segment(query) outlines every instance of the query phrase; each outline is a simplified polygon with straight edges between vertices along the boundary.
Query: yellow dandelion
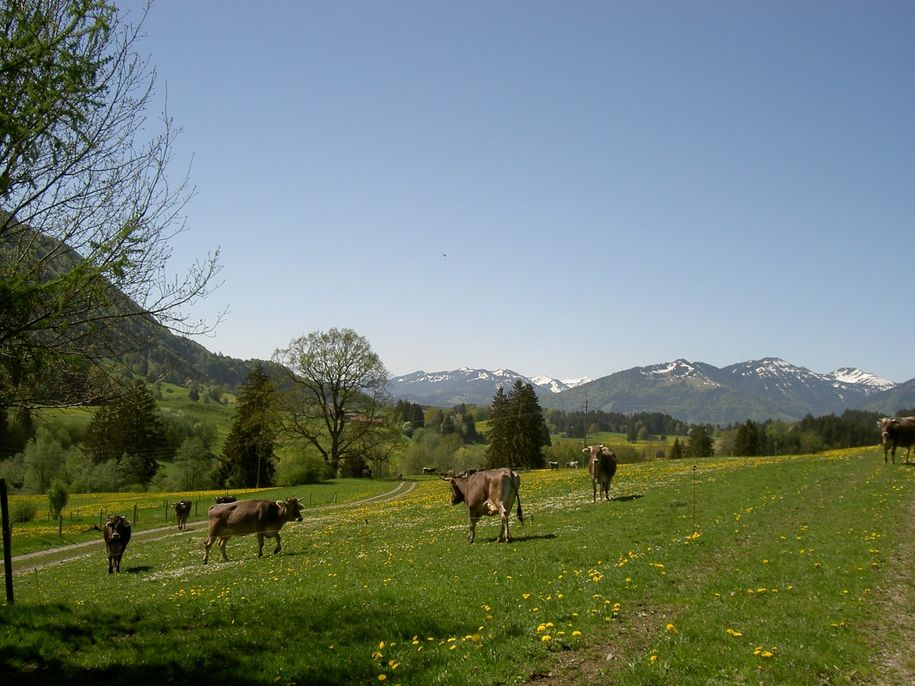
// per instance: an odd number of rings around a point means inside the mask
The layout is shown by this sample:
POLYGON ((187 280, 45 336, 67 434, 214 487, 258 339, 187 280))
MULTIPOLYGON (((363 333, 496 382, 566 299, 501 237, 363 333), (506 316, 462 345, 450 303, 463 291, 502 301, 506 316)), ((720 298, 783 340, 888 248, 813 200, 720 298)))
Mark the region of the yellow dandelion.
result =
POLYGON ((546 634, 541 637, 541 641, 544 642, 548 642, 552 640, 552 638, 550 635, 546 634))
POLYGON ((386 681, 387 677, 387 675, 383 674, 379 674, 377 678, 378 678, 378 681, 382 682, 386 681))
POLYGON ((572 636, 575 637, 581 636, 583 635, 581 631, 577 630, 575 630, 572 632, 572 636))
POLYGON ((668 633, 672 633, 674 634, 678 633, 676 628, 674 624, 672 623, 667 623, 666 626, 666 630, 668 633))

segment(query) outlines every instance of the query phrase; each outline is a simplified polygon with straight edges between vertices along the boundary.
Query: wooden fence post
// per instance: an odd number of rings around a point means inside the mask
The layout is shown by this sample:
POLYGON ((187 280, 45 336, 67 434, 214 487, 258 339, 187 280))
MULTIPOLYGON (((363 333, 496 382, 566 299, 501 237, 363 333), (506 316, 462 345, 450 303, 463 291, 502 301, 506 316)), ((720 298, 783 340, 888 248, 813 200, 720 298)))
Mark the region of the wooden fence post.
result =
POLYGON ((14 602, 12 570, 11 537, 10 519, 7 492, 7 485, 5 479, 0 479, 0 510, 2 510, 2 528, 4 571, 7 601, 11 606, 14 602))

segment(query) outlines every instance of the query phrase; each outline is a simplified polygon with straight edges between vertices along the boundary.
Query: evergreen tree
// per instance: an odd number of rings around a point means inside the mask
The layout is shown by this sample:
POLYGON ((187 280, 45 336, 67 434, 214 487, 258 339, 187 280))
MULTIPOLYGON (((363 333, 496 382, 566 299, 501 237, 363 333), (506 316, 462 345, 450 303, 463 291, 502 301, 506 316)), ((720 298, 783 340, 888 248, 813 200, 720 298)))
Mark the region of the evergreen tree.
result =
POLYGON ((488 446, 485 453, 487 467, 510 466, 511 452, 511 437, 510 414, 508 406, 508 400, 502 387, 500 385, 493 399, 490 410, 490 430, 488 434, 488 446))
POLYGON ((129 391, 98 410, 88 426, 84 447, 95 464, 112 461, 124 467, 123 475, 136 483, 148 484, 158 469, 157 460, 168 457, 166 434, 158 414, 158 407, 147 385, 142 381, 137 381, 129 391))
POLYGON ((737 430, 734 448, 734 454, 740 456, 754 456, 760 454, 760 435, 757 426, 753 421, 748 419, 745 424, 741 425, 737 430))
POLYGON ((257 487, 273 485, 275 475, 275 464, 274 445, 278 424, 276 391, 273 384, 265 373, 262 366, 258 365, 248 376, 245 383, 240 387, 236 405, 236 416, 223 448, 223 455, 215 474, 217 482, 228 487, 257 487))
POLYGON ((684 453, 682 445, 679 440, 676 436, 672 445, 669 456, 670 459, 680 459, 684 457, 684 453))
POLYGON ((697 425, 692 427, 689 433, 689 441, 686 453, 691 457, 707 457, 713 455, 713 442, 706 427, 702 425, 697 425))
POLYGON ((544 416, 532 384, 525 384, 518 380, 506 397, 500 387, 493 402, 491 410, 492 431, 490 435, 490 445, 486 452, 487 465, 491 467, 506 466, 511 467, 542 468, 545 464, 542 447, 552 445, 544 416))

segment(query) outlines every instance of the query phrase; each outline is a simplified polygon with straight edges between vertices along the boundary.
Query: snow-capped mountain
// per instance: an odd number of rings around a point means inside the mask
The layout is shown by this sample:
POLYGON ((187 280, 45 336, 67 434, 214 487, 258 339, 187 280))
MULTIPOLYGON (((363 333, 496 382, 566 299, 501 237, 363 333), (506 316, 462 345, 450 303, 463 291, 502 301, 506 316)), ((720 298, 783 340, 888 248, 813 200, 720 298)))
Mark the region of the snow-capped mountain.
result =
POLYGON ((683 359, 619 372, 558 396, 554 401, 545 398, 544 405, 570 409, 580 407, 587 393, 589 405, 597 409, 621 412, 658 411, 687 421, 724 424, 751 419, 757 420, 774 419, 797 420, 808 414, 818 416, 863 406, 871 397, 895 388, 895 383, 857 369, 844 368, 828 374, 819 374, 776 357, 738 363, 722 368, 683 359))
POLYGON ((881 377, 868 373, 856 368, 843 367, 825 376, 827 379, 831 379, 835 385, 856 385, 873 389, 873 393, 893 389, 897 384, 881 377))
POLYGON ((419 371, 390 379, 389 389, 393 397, 423 404, 448 406, 461 403, 476 404, 486 404, 490 403, 498 388, 502 387, 508 390, 517 380, 532 384, 539 395, 562 392, 591 381, 589 377, 577 379, 562 380, 543 375, 530 378, 508 369, 489 370, 481 369, 473 369, 464 367, 456 370, 431 372, 419 371))
POLYGON ((561 380, 547 376, 539 375, 529 379, 532 384, 537 388, 545 389, 553 393, 559 393, 592 381, 591 377, 584 377, 576 379, 569 379, 561 380))
POLYGON ((898 388, 895 383, 855 368, 844 367, 828 374, 820 374, 777 358, 771 357, 731 365, 723 368, 683 359, 626 370, 597 379, 560 380, 546 375, 528 378, 509 369, 489 370, 463 368, 455 371, 417 372, 392 379, 390 389, 393 397, 429 405, 447 406, 461 403, 489 404, 499 386, 508 388, 518 380, 533 384, 544 407, 575 411, 587 406, 592 409, 625 413, 640 412, 660 412, 691 422, 726 424, 740 421, 773 419, 796 420, 810 414, 817 416, 865 407, 879 407, 882 397, 898 388))

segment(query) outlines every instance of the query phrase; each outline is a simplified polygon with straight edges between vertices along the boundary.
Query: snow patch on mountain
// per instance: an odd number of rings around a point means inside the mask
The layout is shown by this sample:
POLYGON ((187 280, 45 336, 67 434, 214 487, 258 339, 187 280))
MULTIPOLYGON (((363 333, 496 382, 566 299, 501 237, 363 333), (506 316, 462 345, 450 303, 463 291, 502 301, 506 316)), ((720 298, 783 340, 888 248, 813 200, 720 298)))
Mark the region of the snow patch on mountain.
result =
POLYGON ((831 379, 835 385, 858 385, 870 389, 870 392, 877 392, 894 388, 897 384, 889 380, 861 370, 857 368, 851 368, 845 367, 836 370, 826 375, 826 379, 831 379))
POLYGON ((561 380, 556 378, 543 375, 539 375, 530 378, 529 381, 535 386, 548 390, 553 393, 559 393, 592 381, 591 377, 585 377, 574 379, 561 380))

